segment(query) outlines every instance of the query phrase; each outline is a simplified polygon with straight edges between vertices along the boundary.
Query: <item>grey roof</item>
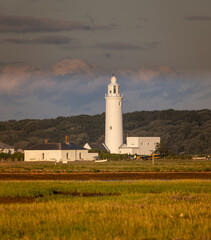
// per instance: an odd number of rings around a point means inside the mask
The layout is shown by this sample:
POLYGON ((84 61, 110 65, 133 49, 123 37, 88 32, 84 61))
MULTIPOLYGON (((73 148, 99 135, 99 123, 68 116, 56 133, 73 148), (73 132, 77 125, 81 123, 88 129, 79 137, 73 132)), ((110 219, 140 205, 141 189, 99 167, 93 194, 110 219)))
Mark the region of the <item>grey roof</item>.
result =
POLYGON ((27 148, 26 150, 86 150, 86 149, 77 145, 73 143, 67 143, 69 144, 65 143, 42 143, 44 144, 39 144, 32 147, 27 148))
POLYGON ((107 149, 102 145, 104 144, 89 144, 89 145, 91 148, 92 149, 100 150, 103 151, 107 151, 107 149))
POLYGON ((5 148, 10 149, 14 149, 14 147, 1 142, 0 143, 0 149, 7 149, 5 148))

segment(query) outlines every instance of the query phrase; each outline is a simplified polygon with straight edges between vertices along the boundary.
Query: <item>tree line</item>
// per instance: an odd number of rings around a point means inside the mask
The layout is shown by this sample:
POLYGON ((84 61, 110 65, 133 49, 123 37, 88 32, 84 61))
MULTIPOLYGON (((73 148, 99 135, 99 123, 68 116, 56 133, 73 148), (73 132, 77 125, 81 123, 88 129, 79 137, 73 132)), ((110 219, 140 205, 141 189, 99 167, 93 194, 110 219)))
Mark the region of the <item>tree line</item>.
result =
MULTIPOLYGON (((127 136, 157 136, 161 137, 162 141, 170 151, 182 154, 211 154, 211 111, 206 109, 202 110, 188 111, 178 111, 171 109, 167 110, 159 111, 142 111, 123 114, 124 136, 124 142, 127 136)), ((67 117, 58 117, 54 119, 46 119, 42 120, 36 119, 12 120, 0 122, 0 141, 13 146, 17 149, 26 149, 34 145, 39 144, 44 142, 44 139, 48 138, 50 142, 64 142, 64 137, 69 134, 70 138, 70 141, 81 146, 82 146, 87 142, 94 145, 104 143, 105 113, 96 115, 82 115, 67 117)))

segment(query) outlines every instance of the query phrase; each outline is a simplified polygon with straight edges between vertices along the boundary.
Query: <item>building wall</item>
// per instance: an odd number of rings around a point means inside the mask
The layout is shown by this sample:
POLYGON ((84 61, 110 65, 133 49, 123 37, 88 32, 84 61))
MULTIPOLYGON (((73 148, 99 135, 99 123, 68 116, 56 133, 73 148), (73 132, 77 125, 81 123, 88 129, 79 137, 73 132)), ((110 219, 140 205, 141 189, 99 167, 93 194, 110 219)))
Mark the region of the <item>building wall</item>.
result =
POLYGON ((83 147, 86 149, 91 150, 91 148, 89 144, 87 142, 83 147))
POLYGON ((157 144, 160 143, 160 137, 127 137, 126 141, 127 141, 126 147, 125 148, 121 148, 120 150, 122 154, 125 153, 132 154, 145 155, 149 155, 153 153, 156 149, 157 144))
POLYGON ((142 155, 148 155, 153 153, 156 149, 157 144, 160 143, 160 137, 139 137, 138 142, 139 140, 139 149, 141 150, 139 154, 142 155))
POLYGON ((132 148, 126 147, 128 148, 121 148, 120 150, 120 154, 128 154, 132 155, 137 154, 138 149, 136 148, 132 148))
POLYGON ((139 147, 139 137, 127 137, 126 141, 127 143, 127 147, 139 147))
POLYGON ((60 162, 60 161, 64 162, 80 160, 94 160, 98 157, 98 153, 88 153, 88 150, 26 150, 24 151, 25 157, 25 161, 51 161, 60 162))
POLYGON ((61 150, 25 150, 24 153, 24 161, 54 161, 58 162, 62 160, 61 150))

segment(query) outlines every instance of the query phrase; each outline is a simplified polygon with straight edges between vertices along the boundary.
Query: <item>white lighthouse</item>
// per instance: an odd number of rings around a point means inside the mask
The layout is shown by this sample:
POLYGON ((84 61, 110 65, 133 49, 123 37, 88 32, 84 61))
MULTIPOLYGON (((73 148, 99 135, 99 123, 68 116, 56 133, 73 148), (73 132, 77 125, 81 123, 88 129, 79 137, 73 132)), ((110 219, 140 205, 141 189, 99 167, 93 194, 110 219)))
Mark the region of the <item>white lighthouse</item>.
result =
POLYGON ((120 88, 116 78, 114 75, 111 78, 111 82, 108 86, 108 91, 106 95, 105 93, 106 105, 106 110, 105 131, 105 144, 108 149, 111 153, 120 153, 120 149, 119 149, 123 144, 123 132, 122 111, 122 102, 123 96, 120 92, 120 88))

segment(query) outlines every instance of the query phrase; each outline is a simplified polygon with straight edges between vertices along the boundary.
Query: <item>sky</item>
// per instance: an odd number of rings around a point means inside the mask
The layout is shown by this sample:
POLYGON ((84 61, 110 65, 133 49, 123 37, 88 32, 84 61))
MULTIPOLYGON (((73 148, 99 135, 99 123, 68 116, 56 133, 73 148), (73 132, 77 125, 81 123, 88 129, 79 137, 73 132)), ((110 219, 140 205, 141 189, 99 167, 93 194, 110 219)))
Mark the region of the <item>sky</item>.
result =
POLYGON ((187 110, 210 109, 211 103, 211 0, 205 0, 88 0, 1 0, 0 5, 0 121, 27 119, 33 119, 54 118, 60 116, 70 116, 82 114, 100 114, 105 111, 105 101, 104 97, 112 74, 116 75, 121 91, 124 95, 123 106, 123 112, 161 110, 168 109, 187 110))

